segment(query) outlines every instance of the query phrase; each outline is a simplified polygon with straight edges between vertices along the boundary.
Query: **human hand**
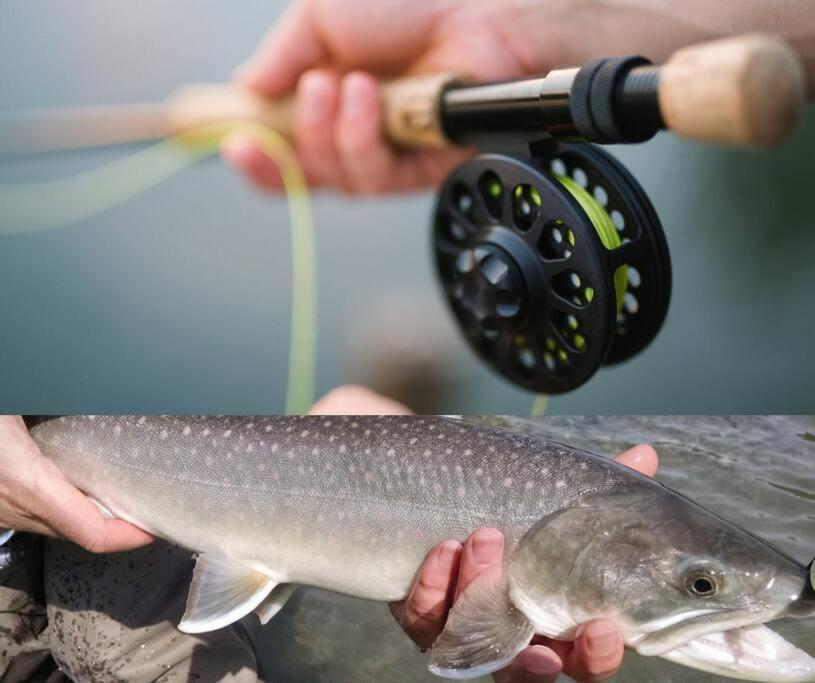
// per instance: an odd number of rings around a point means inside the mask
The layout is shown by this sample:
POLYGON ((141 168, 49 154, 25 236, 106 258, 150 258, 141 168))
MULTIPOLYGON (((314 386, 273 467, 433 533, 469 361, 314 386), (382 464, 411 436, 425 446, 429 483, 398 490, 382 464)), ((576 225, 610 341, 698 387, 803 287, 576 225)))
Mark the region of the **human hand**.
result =
POLYGON ((66 538, 92 552, 115 552, 133 549, 145 545, 154 539, 151 535, 122 520, 106 518, 90 500, 71 484, 52 462, 45 457, 31 437, 21 417, 17 416, 0 416, 0 528, 4 528, 66 538))
MULTIPOLYGON (((659 61, 681 46, 723 35, 759 29, 764 11, 742 12, 743 0, 712 6, 705 0, 687 0, 679 5, 653 0, 625 3, 565 3, 555 0, 390 0, 373 3, 363 0, 296 0, 260 45, 254 56, 236 72, 236 82, 273 99, 296 89, 297 98, 294 131, 296 149, 311 186, 331 186, 351 193, 377 193, 437 185, 472 150, 396 151, 382 138, 383 116, 378 79, 444 71, 475 80, 495 80, 548 71, 555 66, 578 65, 591 58, 620 54, 642 54, 659 61), (687 18, 696 16, 705 17, 701 24, 687 18)), ((250 137, 236 135, 224 142, 224 157, 263 189, 278 189, 282 183, 277 169, 250 137)))
MULTIPOLYGON (((381 136, 383 116, 377 77, 446 71, 484 80, 521 75, 526 69, 491 16, 490 4, 482 0, 469 0, 465 3, 448 0, 368 2, 364 0, 299 0, 292 5, 236 76, 239 83, 270 97, 280 96, 296 88, 295 145, 310 186, 332 186, 348 192, 367 193, 412 189, 437 184, 457 164, 472 153, 466 150, 396 152, 381 136)), ((224 142, 224 156, 260 187, 277 190, 281 185, 280 174, 251 138, 236 136, 224 142)), ((515 0, 498 5, 520 4, 515 0)))
MULTIPOLYGON (((485 573, 500 574, 503 562, 504 536, 496 529, 482 528, 470 535, 462 545, 456 540, 445 540, 430 552, 407 600, 391 604, 391 611, 402 627, 420 648, 429 648, 444 628, 449 609, 464 589, 477 577, 485 573)), ((540 636, 534 636, 531 644, 516 657, 512 664, 492 675, 496 683, 550 683, 562 672, 579 681, 601 681, 615 674, 622 662, 624 646, 622 633, 616 623, 608 619, 597 619, 582 625, 574 642, 566 642, 540 636)), ((658 466, 657 453, 648 445, 639 445, 617 457, 617 461, 648 476, 654 476, 658 466)))
POLYGON ((316 402, 308 413, 314 415, 404 415, 411 414, 410 409, 395 400, 382 396, 365 387, 357 385, 346 385, 335 388, 316 402))

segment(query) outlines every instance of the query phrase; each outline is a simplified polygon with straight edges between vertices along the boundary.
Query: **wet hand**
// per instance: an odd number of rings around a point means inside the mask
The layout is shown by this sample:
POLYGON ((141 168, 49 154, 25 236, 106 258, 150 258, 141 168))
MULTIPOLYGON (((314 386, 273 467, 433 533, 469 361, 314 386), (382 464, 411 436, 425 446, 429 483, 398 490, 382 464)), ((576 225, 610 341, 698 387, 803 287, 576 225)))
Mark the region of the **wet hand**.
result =
POLYGON ((17 416, 0 416, 0 527, 65 538, 74 542, 92 552, 114 552, 128 550, 145 545, 154 539, 151 535, 122 520, 106 518, 89 499, 71 484, 52 462, 43 455, 31 437, 21 417, 17 416))
MULTIPOLYGON (((443 541, 429 554, 407 600, 391 604, 391 611, 399 623, 421 649, 429 648, 444 628, 448 612, 459 595, 478 576, 485 573, 501 574, 505 539, 497 529, 484 528, 476 531, 462 544, 454 540, 443 541)), ((624 646, 622 632, 612 620, 598 619, 582 625, 575 641, 569 642, 536 636, 528 648, 520 653, 511 665, 492 675, 497 683, 547 683, 555 680, 561 672, 579 681, 602 681, 615 674, 622 663, 624 646)), ((639 445, 618 456, 617 461, 648 476, 654 476, 658 466, 657 453, 648 445, 639 445)))

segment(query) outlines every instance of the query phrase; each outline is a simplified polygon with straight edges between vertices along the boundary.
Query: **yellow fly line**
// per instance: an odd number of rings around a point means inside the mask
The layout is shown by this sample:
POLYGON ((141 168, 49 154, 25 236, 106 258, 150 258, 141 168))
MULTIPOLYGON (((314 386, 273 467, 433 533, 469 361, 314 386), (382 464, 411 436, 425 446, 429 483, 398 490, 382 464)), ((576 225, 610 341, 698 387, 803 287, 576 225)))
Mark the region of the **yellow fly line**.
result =
POLYGON ((235 133, 250 135, 257 141, 261 149, 277 166, 281 174, 290 216, 292 259, 291 325, 286 410, 289 414, 306 413, 314 401, 317 330, 317 276, 314 226, 308 187, 294 151, 284 137, 268 127, 256 123, 236 121, 208 125, 164 140, 144 150, 99 168, 63 179, 32 183, 0 183, 0 235, 28 234, 56 229, 88 219, 127 201, 204 158, 217 153, 224 138, 235 133))

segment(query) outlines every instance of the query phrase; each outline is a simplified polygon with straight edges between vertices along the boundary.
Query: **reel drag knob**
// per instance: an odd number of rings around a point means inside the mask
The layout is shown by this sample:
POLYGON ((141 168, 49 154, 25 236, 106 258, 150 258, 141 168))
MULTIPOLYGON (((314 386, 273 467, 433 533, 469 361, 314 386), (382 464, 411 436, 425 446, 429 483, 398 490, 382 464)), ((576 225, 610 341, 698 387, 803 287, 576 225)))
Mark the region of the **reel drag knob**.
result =
POLYGON ((481 329, 486 337, 496 339, 502 328, 507 328, 520 315, 525 297, 525 285, 518 267, 507 253, 493 244, 482 244, 462 251, 455 260, 452 294, 463 316, 470 319, 463 324, 481 329))
POLYGON ((568 392, 586 382, 603 363, 624 360, 648 344, 658 330, 665 315, 670 287, 670 266, 659 221, 641 189, 616 161, 590 146, 560 144, 547 159, 528 159, 496 154, 481 155, 455 169, 441 189, 435 213, 434 244, 438 272, 451 309, 470 345, 484 361, 512 382, 533 391, 551 394, 568 392))

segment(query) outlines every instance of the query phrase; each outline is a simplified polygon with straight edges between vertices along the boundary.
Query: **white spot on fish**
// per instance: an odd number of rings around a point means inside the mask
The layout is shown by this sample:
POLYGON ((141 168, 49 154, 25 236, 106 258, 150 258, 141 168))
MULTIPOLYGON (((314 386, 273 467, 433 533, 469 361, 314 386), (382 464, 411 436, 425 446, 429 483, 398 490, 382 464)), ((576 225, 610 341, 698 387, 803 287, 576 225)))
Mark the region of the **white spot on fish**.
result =
POLYGON ((346 453, 347 449, 346 445, 344 444, 340 444, 339 449, 339 453, 343 454, 346 453))
POLYGON ((146 418, 145 416, 141 416, 137 421, 139 425, 141 425, 145 424, 146 420, 146 418))
POLYGON ((209 428, 205 428, 202 432, 202 436, 207 437, 211 432, 209 428))
POLYGON ((166 429, 162 429, 159 435, 159 438, 162 440, 166 440, 168 436, 168 433, 166 429))
POLYGON ((271 451, 272 453, 276 453, 277 452, 279 448, 279 444, 277 443, 273 443, 271 447, 271 451))
POLYGON ((319 448, 315 447, 312 451, 312 455, 317 456, 320 454, 319 448))
POLYGON ((557 489, 561 489, 565 487, 566 486, 566 482, 563 480, 558 480, 556 483, 556 487, 557 489))
POLYGON ((483 474, 484 471, 482 467, 477 467, 475 471, 475 474, 478 476, 484 475, 483 474))
POLYGON ((427 457, 431 456, 432 454, 430 450, 428 449, 427 448, 424 452, 424 455, 427 457))
POLYGON ((418 439, 414 437, 415 438, 411 438, 409 442, 410 445, 415 445, 418 439))
POLYGON ((323 422, 323 427, 328 428, 332 425, 332 422, 329 420, 327 420, 323 422))
POLYGON ((272 431, 273 427, 271 424, 269 424, 264 427, 264 431, 267 432, 267 433, 272 431))
POLYGON ((261 462, 257 465, 258 470, 262 472, 265 471, 266 467, 265 463, 261 462))
POLYGON ((434 483, 434 493, 437 495, 441 495, 443 492, 443 488, 440 483, 436 483, 435 485, 434 483))
POLYGON ((387 455, 390 457, 394 457, 395 455, 395 449, 392 448, 387 451, 387 455))
POLYGON ((246 451, 248 453, 252 453, 254 450, 254 445, 251 443, 247 446, 246 451))
POLYGON ((254 423, 250 422, 244 427, 248 430, 250 430, 254 428, 254 423))
POLYGON ((470 456, 473 454, 471 450, 470 449, 466 449, 463 453, 464 456, 470 456))
POLYGON ((308 436, 309 434, 309 430, 303 430, 300 435, 301 438, 304 438, 308 436))
POLYGON ((224 439, 225 438, 229 438, 230 437, 232 433, 231 429, 227 429, 223 434, 224 439))
POLYGON ((531 490, 532 489, 534 485, 532 481, 527 481, 525 485, 525 489, 527 490, 531 490))
POLYGON ((115 425, 113 430, 116 435, 120 435, 122 431, 121 426, 117 424, 118 425, 115 425))
POLYGON ((185 426, 181 433, 185 436, 186 436, 190 435, 191 431, 191 427, 189 426, 185 426))
POLYGON ((206 465, 208 466, 212 466, 214 463, 213 458, 210 456, 206 456, 205 461, 206 465))
POLYGON ((450 448, 445 449, 445 455, 451 455, 452 453, 452 449, 450 448))

